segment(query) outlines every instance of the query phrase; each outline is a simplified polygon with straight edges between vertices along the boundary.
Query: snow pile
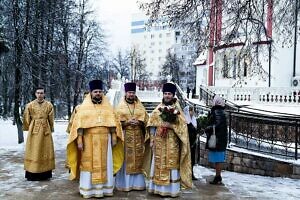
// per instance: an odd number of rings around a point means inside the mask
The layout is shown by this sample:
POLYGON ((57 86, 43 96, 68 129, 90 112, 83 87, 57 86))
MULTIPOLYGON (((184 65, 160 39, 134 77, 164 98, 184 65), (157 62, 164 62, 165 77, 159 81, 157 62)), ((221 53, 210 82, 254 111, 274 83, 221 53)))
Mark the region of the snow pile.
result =
MULTIPOLYGON (((223 182, 226 188, 236 195, 243 199, 264 199, 281 200, 285 199, 287 200, 298 199, 300 195, 300 181, 296 179, 284 178, 264 177, 264 176, 244 174, 226 171, 223 171, 222 174, 223 182)), ((194 169, 195 176, 202 182, 206 183, 212 179, 215 173, 213 169, 209 169, 201 166, 195 166, 194 169)), ((219 186, 211 186, 214 187, 221 187, 219 186)))

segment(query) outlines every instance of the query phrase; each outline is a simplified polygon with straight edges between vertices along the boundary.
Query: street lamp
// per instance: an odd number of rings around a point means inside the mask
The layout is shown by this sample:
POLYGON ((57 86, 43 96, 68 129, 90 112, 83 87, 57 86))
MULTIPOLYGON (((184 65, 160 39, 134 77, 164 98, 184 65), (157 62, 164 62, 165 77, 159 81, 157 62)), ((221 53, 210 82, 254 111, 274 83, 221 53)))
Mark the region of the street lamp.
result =
POLYGON ((296 4, 295 9, 295 20, 294 35, 294 51, 293 66, 293 77, 297 76, 296 75, 296 56, 297 40, 297 28, 298 12, 298 0, 296 0, 295 3, 296 4))

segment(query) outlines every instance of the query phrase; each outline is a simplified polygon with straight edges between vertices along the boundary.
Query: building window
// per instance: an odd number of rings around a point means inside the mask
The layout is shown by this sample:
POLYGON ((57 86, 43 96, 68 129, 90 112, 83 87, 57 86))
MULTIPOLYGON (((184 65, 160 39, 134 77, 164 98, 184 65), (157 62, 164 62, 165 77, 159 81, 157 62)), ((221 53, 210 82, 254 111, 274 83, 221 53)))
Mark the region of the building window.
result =
POLYGON ((132 23, 131 21, 131 26, 138 26, 143 25, 146 23, 143 21, 133 21, 132 23))
POLYGON ((228 78, 228 60, 226 55, 224 55, 223 60, 223 78, 228 78))
POLYGON ((180 36, 180 31, 176 31, 175 34, 176 36, 180 36))
POLYGON ((244 62, 244 71, 243 76, 246 77, 247 76, 247 72, 248 64, 245 59, 244 62))
POLYGON ((166 37, 170 37, 171 35, 171 33, 166 33, 166 37))
POLYGON ((152 40, 154 38, 154 34, 151 34, 150 38, 151 37, 152 40))
POLYGON ((160 38, 162 38, 162 34, 160 32, 159 37, 160 38))
POLYGON ((131 29, 131 33, 134 33, 132 34, 136 33, 140 33, 145 32, 145 29, 143 28, 139 28, 135 29, 131 29))
POLYGON ((237 63, 237 59, 236 55, 234 55, 233 64, 233 79, 236 79, 237 63))

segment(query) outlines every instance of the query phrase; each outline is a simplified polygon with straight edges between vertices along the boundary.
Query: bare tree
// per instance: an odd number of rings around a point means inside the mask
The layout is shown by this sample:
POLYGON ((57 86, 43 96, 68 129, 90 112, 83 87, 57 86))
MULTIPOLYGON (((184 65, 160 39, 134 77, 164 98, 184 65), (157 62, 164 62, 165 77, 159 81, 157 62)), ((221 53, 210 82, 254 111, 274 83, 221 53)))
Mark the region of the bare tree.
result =
MULTIPOLYGON (((4 0, 0 2, 0 44, 2 41, 2 32, 10 43, 10 51, 5 54, 1 54, 0 61, 1 64, 0 69, 0 117, 14 117, 20 136, 22 125, 20 116, 26 103, 32 100, 35 87, 40 86, 44 86, 47 92, 47 96, 54 105, 56 109, 56 117, 64 117, 70 115, 72 106, 78 104, 78 97, 81 90, 86 88, 87 79, 95 77, 93 72, 98 72, 100 66, 104 61, 104 54, 105 48, 104 35, 100 25, 92 19, 92 13, 87 0, 31 0, 17 1, 4 0)), ((21 137, 18 142, 22 142, 21 137)))
POLYGON ((241 47, 237 56, 240 61, 247 55, 251 68, 251 73, 257 75, 262 71, 266 72, 262 69, 261 60, 266 59, 270 60, 272 51, 275 47, 273 45, 272 30, 274 29, 279 34, 282 41, 282 46, 290 46, 293 42, 293 35, 295 24, 295 9, 299 9, 299 5, 295 6, 295 1, 289 0, 285 1, 275 0, 261 0, 257 1, 251 0, 215 0, 205 1, 195 0, 183 1, 177 0, 173 1, 163 0, 153 0, 147 3, 140 3, 140 8, 146 11, 147 15, 150 17, 149 26, 153 26, 161 19, 166 19, 171 27, 179 28, 185 30, 185 35, 192 41, 196 41, 198 48, 198 52, 208 49, 215 51, 225 46, 231 47, 239 45, 241 47))
POLYGON ((175 56, 177 55, 170 53, 172 52, 168 52, 165 63, 164 63, 160 72, 160 78, 162 82, 164 82, 168 79, 166 79, 167 75, 171 75, 172 77, 172 81, 178 84, 179 84, 179 75, 180 77, 179 71, 181 64, 182 66, 182 61, 175 56))
POLYGON ((117 53, 116 57, 113 59, 111 65, 113 69, 123 77, 129 79, 130 67, 130 54, 128 53, 122 53, 120 49, 117 53))
POLYGON ((14 88, 15 86, 14 93, 14 120, 17 126, 18 132, 18 143, 20 143, 24 142, 24 140, 22 128, 22 121, 21 121, 19 109, 20 109, 21 93, 21 85, 22 81, 21 66, 22 50, 23 52, 22 44, 21 42, 23 38, 20 32, 20 8, 19 1, 17 0, 13 0, 13 15, 14 25, 13 23, 15 33, 14 52, 15 57, 14 59, 15 75, 14 88))
POLYGON ((131 52, 130 56, 131 64, 131 80, 135 82, 138 81, 144 81, 148 79, 149 75, 149 74, 146 70, 146 61, 138 50, 134 48, 131 52))

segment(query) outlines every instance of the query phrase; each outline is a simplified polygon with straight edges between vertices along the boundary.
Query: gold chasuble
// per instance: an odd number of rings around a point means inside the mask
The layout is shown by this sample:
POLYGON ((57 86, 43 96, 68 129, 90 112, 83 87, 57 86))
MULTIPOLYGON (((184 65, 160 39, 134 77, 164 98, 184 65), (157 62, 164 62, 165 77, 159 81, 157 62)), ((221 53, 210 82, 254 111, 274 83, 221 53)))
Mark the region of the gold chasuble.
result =
POLYGON ((79 109, 80 105, 77 105, 73 111, 69 120, 69 121, 66 132, 69 134, 72 126, 73 121, 78 109, 79 109))
POLYGON ((52 170, 55 168, 55 159, 53 143, 52 134, 50 133, 54 131, 54 114, 53 107, 51 103, 45 100, 40 104, 36 99, 26 105, 23 118, 23 130, 28 132, 25 154, 24 165, 24 169, 29 172, 34 173, 40 173, 52 170))
POLYGON ((126 174, 136 174, 143 173, 142 169, 144 157, 144 146, 145 130, 145 126, 148 120, 148 115, 144 107, 140 101, 136 98, 135 102, 131 104, 127 103, 124 97, 119 104, 116 110, 118 117, 121 122, 125 122, 131 119, 135 119, 139 121, 141 125, 137 126, 129 125, 122 128, 125 132, 125 150, 126 174))
POLYGON ((80 171, 87 171, 92 173, 92 184, 107 183, 107 147, 109 134, 111 134, 113 143, 116 144, 113 148, 113 170, 115 174, 121 167, 124 159, 123 146, 123 135, 120 123, 114 111, 107 98, 103 95, 101 104, 95 104, 92 102, 90 94, 85 97, 83 102, 78 109, 72 123, 68 140, 67 149, 67 165, 70 170, 70 180, 78 179, 80 171), (78 129, 84 129, 83 136, 84 151, 78 151, 77 146, 78 129))
POLYGON ((144 167, 144 172, 147 177, 153 180, 154 183, 158 185, 167 185, 171 184, 170 177, 170 173, 171 169, 178 169, 180 172, 180 180, 182 188, 192 188, 192 183, 191 158, 187 126, 185 120, 183 113, 178 103, 175 104, 180 111, 180 112, 175 123, 170 123, 173 125, 173 129, 167 129, 167 136, 163 137, 159 136, 158 132, 161 131, 161 126, 164 121, 161 119, 160 114, 159 108, 165 106, 165 105, 161 103, 155 109, 152 113, 148 122, 147 126, 148 128, 152 127, 156 127, 156 132, 155 136, 148 134, 145 139, 146 145, 144 167), (150 173, 150 169, 152 154, 151 156, 152 151, 149 144, 150 140, 154 141, 155 148, 154 157, 155 161, 154 170, 154 177, 149 177, 150 173))

